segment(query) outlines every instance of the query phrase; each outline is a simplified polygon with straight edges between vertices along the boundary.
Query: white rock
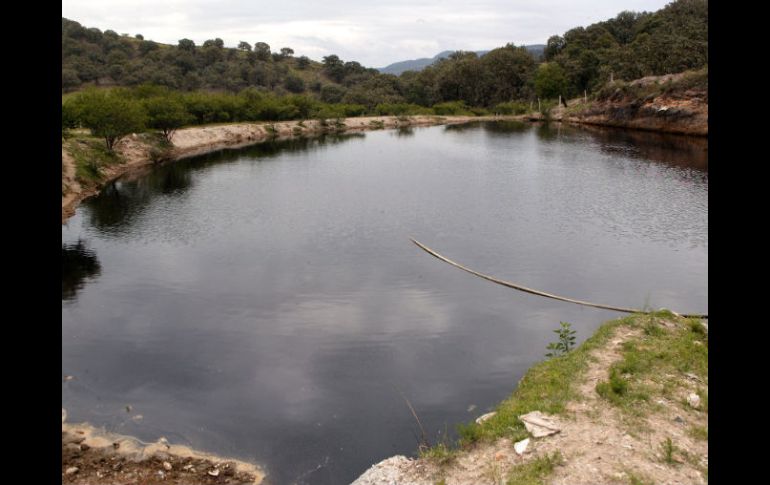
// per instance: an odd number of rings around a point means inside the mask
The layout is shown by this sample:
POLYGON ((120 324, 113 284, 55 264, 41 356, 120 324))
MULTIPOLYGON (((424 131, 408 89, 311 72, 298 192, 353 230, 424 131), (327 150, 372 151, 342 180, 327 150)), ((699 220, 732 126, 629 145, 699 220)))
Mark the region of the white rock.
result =
POLYGON ((537 438, 551 435, 560 432, 561 428, 555 417, 541 413, 540 411, 534 411, 518 417, 525 425, 527 431, 531 433, 533 437, 537 438))
POLYGON ((687 398, 687 402, 691 407, 696 408, 696 409, 700 407, 700 398, 697 394, 693 393, 690 393, 687 398))
POLYGON ((66 469, 65 474, 70 475, 78 472, 80 468, 76 467, 70 467, 66 469))
POLYGON ((520 455, 524 454, 528 446, 530 440, 531 439, 527 438, 523 440, 515 443, 514 445, 514 449, 516 453, 520 455))
POLYGON ((481 424, 486 421, 495 416, 497 412, 489 412, 477 418, 475 421, 477 424, 481 424))
POLYGON ((389 485, 393 483, 400 484, 405 484, 410 482, 405 481, 404 475, 406 470, 415 463, 414 461, 402 455, 397 455, 384 460, 372 466, 350 485, 389 485))
POLYGON ((209 470, 208 473, 211 476, 217 477, 219 474, 219 470, 217 469, 213 469, 215 470, 209 470))
POLYGON ((163 464, 162 463, 164 469, 168 471, 171 471, 173 467, 172 466, 169 462, 164 461, 163 464))

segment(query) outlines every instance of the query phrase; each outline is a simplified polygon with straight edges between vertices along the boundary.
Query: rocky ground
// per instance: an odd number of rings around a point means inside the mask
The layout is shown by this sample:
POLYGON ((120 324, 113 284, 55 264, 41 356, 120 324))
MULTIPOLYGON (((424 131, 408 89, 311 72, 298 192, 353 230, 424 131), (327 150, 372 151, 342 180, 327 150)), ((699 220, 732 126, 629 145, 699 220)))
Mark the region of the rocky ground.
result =
POLYGON ((63 423, 62 432, 62 484, 93 485, 148 485, 152 484, 205 485, 225 484, 254 485, 262 483, 265 474, 257 467, 240 461, 222 458, 199 452, 183 446, 173 445, 164 440, 148 444, 131 437, 111 434, 84 424, 75 425, 63 423))
POLYGON ((704 136, 708 134, 708 82, 692 73, 679 73, 660 76, 651 76, 635 80, 628 83, 616 83, 617 86, 609 85, 599 94, 596 100, 586 100, 579 98, 569 100, 566 108, 562 105, 553 109, 551 113, 552 119, 561 121, 636 129, 649 131, 704 136))

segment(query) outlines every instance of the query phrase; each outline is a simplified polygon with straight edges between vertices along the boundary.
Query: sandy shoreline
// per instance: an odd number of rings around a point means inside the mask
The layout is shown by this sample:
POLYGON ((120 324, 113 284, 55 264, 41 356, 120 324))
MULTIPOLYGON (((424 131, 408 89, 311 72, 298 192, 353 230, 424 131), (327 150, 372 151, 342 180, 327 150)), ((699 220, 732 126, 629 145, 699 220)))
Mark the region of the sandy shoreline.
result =
MULTIPOLYGON (((324 133, 335 132, 333 121, 329 122, 331 126, 324 127, 318 120, 296 120, 283 122, 242 123, 192 127, 178 130, 174 135, 172 141, 173 147, 166 155, 165 159, 175 161, 217 151, 226 148, 240 148, 272 140, 279 140, 319 135, 324 133)), ((84 187, 75 180, 75 161, 62 147, 62 223, 66 222, 73 214, 81 201, 98 193, 103 186, 123 176, 140 170, 154 164, 150 156, 151 147, 135 136, 127 136, 117 144, 115 149, 126 161, 122 164, 103 168, 104 181, 97 187, 84 187)), ((391 128, 455 124, 473 121, 498 120, 524 120, 525 116, 436 116, 421 115, 407 117, 385 116, 348 118, 342 120, 345 126, 336 132, 351 132, 391 128)))

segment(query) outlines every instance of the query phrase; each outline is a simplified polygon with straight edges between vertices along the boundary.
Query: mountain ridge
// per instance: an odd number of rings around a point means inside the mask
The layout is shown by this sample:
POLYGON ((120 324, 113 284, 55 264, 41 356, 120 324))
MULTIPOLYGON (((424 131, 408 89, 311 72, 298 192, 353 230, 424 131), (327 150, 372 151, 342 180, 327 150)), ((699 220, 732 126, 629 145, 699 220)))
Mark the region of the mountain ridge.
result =
MULTIPOLYGON (((451 50, 446 50, 437 54, 431 58, 422 58, 395 62, 387 66, 379 68, 374 68, 383 74, 390 74, 399 75, 408 70, 419 71, 443 58, 447 58, 455 51, 451 50)), ((535 44, 522 46, 528 50, 536 59, 541 56, 546 46, 545 44, 535 44)), ((480 57, 492 50, 487 50, 473 51, 480 57)))

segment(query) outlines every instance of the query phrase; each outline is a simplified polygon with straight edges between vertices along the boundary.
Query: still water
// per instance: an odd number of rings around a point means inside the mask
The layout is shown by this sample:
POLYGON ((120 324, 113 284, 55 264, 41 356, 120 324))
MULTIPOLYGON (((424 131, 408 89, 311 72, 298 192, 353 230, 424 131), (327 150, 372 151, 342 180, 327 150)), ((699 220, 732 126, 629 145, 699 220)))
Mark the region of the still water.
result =
POLYGON ((413 455, 420 431, 404 399, 413 405, 432 442, 489 410, 508 395, 529 366, 542 359, 560 321, 572 322, 581 342, 604 321, 620 314, 537 297, 497 286, 442 263, 411 244, 409 236, 474 269, 551 293, 618 306, 668 308, 680 312, 708 312, 708 181, 706 140, 618 131, 494 122, 373 132, 271 143, 168 164, 132 181, 120 181, 84 203, 62 229, 62 372, 75 378, 62 383, 62 404, 73 422, 84 421, 148 441, 166 436, 170 441, 259 463, 268 471, 270 483, 347 484, 375 462, 395 454, 413 455))

